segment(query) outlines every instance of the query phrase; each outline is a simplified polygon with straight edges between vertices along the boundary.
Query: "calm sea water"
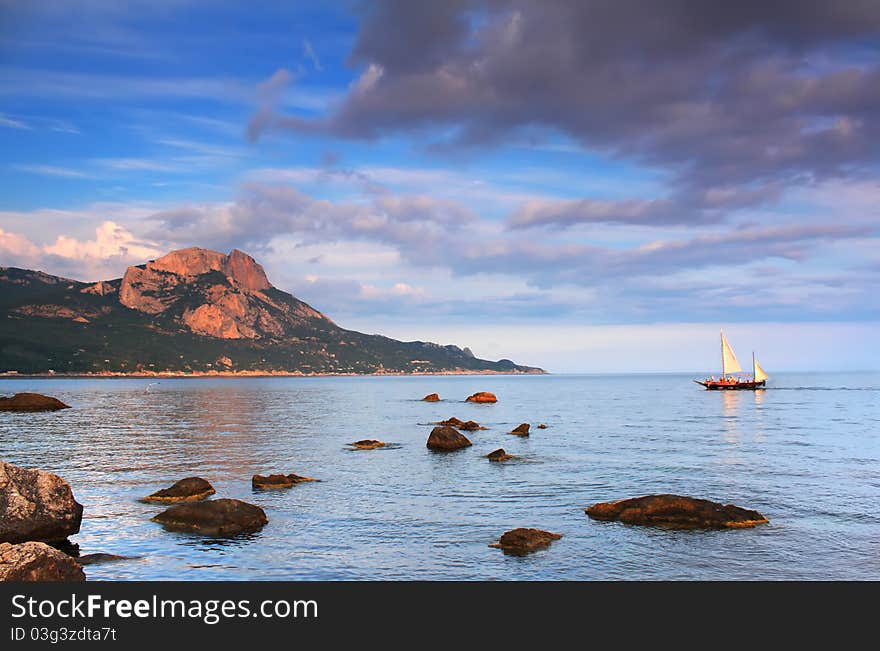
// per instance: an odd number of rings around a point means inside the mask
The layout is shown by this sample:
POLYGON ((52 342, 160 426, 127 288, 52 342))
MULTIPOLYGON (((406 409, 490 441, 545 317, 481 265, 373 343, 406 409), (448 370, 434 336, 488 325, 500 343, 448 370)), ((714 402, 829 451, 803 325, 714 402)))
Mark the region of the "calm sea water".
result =
POLYGON ((16 464, 54 471, 68 480, 85 509, 81 533, 73 538, 84 553, 107 552, 141 559, 86 567, 89 579, 283 580, 294 579, 540 579, 667 580, 690 579, 880 579, 880 374, 775 376, 765 392, 707 393, 684 375, 162 379, 104 379, 0 380, 0 393, 35 391, 60 397, 74 409, 39 415, 0 414, 0 457, 16 464), (591 521, 582 510, 592 503, 668 491, 732 503, 764 512, 771 523, 751 530, 678 532, 591 521), (239 498, 263 506, 270 523, 258 534, 222 541, 166 531, 149 519, 162 508, 137 499, 192 474, 211 480, 219 497, 239 498), (453 416, 476 420, 490 429, 469 434, 474 447, 441 455, 425 449, 430 422, 453 416), (537 527, 564 534, 550 549, 519 559, 487 547, 506 530, 520 526, 537 527), (254 492, 249 483, 253 473, 293 472, 323 479, 282 491, 254 492), (373 451, 349 451, 346 442, 373 437, 396 445, 373 451), (497 393, 497 405, 474 405, 462 400, 479 389, 497 393), (491 463, 482 456, 501 446, 521 458, 506 464, 491 463), (532 423, 532 436, 523 439, 505 433, 521 422, 532 423), (418 398, 436 390, 444 401, 424 404, 418 398))

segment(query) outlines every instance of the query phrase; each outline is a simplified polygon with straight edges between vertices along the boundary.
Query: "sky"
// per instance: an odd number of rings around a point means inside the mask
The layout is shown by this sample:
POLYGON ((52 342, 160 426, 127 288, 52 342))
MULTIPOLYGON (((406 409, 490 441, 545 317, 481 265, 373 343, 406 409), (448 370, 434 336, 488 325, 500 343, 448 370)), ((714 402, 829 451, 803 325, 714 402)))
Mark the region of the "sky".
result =
POLYGON ((719 371, 718 330, 723 327, 742 360, 755 349, 765 370, 880 370, 880 173, 880 2, 771 1, 747 3, 609 0, 377 2, 25 1, 0 0, 0 263, 83 280, 119 278, 127 267, 187 246, 246 251, 263 264, 271 281, 353 330, 468 346, 480 357, 505 358, 557 372, 719 371))

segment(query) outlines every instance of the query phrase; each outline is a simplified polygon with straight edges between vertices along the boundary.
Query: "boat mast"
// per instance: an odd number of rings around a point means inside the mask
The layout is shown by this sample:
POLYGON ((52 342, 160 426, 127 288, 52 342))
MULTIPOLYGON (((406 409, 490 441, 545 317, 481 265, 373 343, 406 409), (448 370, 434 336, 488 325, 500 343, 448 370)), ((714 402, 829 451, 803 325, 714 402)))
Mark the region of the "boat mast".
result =
POLYGON ((724 350, 724 341, 723 328, 720 332, 721 355, 722 363, 722 379, 725 379, 726 373, 725 359, 724 350))

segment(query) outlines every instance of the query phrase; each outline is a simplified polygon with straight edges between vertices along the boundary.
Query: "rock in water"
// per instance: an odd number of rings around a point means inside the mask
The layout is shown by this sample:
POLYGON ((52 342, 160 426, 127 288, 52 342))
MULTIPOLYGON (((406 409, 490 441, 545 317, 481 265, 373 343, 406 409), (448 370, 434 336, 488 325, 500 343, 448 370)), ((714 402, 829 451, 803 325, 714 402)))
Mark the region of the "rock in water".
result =
POLYGON ((435 393, 434 393, 426 395, 422 400, 424 401, 431 402, 436 402, 440 400, 439 394, 435 393))
POLYGON ((35 393, 19 393, 11 397, 0 397, 0 411, 23 412, 32 412, 53 411, 70 408, 70 406, 55 398, 35 393))
POLYGON ((552 542, 561 538, 561 534, 557 534, 533 528, 519 528, 509 531, 503 534, 498 542, 488 546, 502 549, 506 554, 519 555, 524 555, 548 547, 552 542))
POLYGON ((268 476, 264 476, 257 474, 252 477, 252 487, 256 489, 273 489, 288 488, 298 483, 319 481, 313 478, 305 477, 291 473, 289 474, 272 474, 268 476))
POLYGON ((459 429, 466 431, 473 431, 486 429, 474 421, 470 420, 462 424, 459 429))
POLYGON ((504 449, 498 449, 486 455, 490 461, 497 462, 505 461, 514 458, 514 455, 507 454, 504 449))
POLYGON ((539 429, 547 429, 548 427, 546 424, 542 423, 536 426, 539 429))
POLYGON ((19 543, 29 541, 55 542, 65 540, 69 535, 79 533, 83 508, 75 499, 69 484, 59 476, 45 471, 22 468, 0 460, 0 542, 19 543))
POLYGON ((128 560, 138 560, 140 557, 131 557, 98 552, 77 557, 77 560, 81 566, 128 560))
POLYGON ((512 430, 510 433, 511 434, 522 436, 529 436, 530 425, 527 423, 522 423, 512 430))
POLYGON ((262 508, 236 499, 225 499, 178 504, 155 516, 151 520, 158 523, 171 530, 188 531, 210 536, 221 537, 233 536, 242 533, 257 531, 269 522, 262 508))
POLYGON ((387 443, 377 440, 361 440, 348 444, 359 450, 370 450, 385 447, 387 443))
POLYGON ((20 544, 0 543, 0 581, 49 582, 78 582, 85 581, 85 575, 80 564, 69 556, 41 542, 25 542, 20 544))
POLYGON ((427 441, 427 447, 433 450, 440 451, 451 451, 467 447, 472 445, 469 439, 452 427, 444 426, 438 426, 432 430, 427 441))
POLYGON ((460 429, 466 423, 455 417, 452 417, 448 419, 434 424, 445 426, 458 428, 460 429))
POLYGON ((172 503, 201 500, 215 493, 215 490, 209 482, 199 477, 190 477, 178 481, 169 488, 162 489, 146 497, 142 498, 144 502, 167 503, 172 503))
POLYGON ((651 526, 675 529, 716 529, 753 527, 759 524, 767 523, 768 519, 757 511, 744 509, 731 504, 726 505, 708 500, 668 494, 661 494, 633 498, 607 503, 598 503, 584 510, 590 518, 607 521, 615 520, 628 524, 651 526))
POLYGON ((466 399, 467 402, 488 403, 493 403, 497 402, 497 398, 494 393, 486 392, 478 392, 473 394, 466 399))

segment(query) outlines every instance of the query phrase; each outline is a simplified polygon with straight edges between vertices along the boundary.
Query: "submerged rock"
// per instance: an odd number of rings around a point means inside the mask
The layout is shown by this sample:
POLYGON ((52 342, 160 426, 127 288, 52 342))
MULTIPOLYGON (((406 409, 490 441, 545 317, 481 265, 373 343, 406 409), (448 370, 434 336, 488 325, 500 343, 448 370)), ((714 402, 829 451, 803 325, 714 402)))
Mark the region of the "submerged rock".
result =
POLYGON ((437 426, 432 430, 427 441, 427 447, 433 450, 440 451, 452 451, 473 445, 469 439, 452 427, 444 426, 437 426))
POLYGON ((138 560, 140 557, 133 557, 117 555, 106 553, 94 553, 81 556, 76 559, 80 565, 90 565, 110 562, 114 562, 128 560, 138 560))
POLYGON ((51 582, 78 582, 85 581, 85 575, 81 566, 76 560, 44 543, 31 541, 18 544, 0 543, 0 581, 51 582))
POLYGON ((448 418, 449 419, 435 423, 437 425, 460 428, 466 423, 455 417, 448 418))
POLYGON ((79 532, 83 508, 75 499, 69 484, 59 476, 45 471, 23 468, 0 460, 0 542, 18 543, 30 541, 52 542, 63 541, 69 536, 79 532))
POLYGON ((387 443, 377 440, 361 440, 348 444, 359 450, 370 450, 385 447, 387 443))
POLYGON ((11 397, 0 397, 0 411, 25 412, 32 412, 53 411, 70 408, 70 406, 55 398, 35 393, 19 393, 11 397))
POLYGON ((510 433, 511 434, 522 436, 529 436, 530 424, 526 423, 522 423, 512 430, 510 433))
POLYGON ((547 547, 554 541, 560 539, 563 535, 532 528, 519 528, 509 531, 503 534, 498 542, 488 546, 502 549, 506 554, 519 555, 524 555, 547 547))
POLYGON ((426 395, 422 400, 424 401, 431 402, 436 402, 440 400, 439 394, 435 393, 434 393, 426 395))
POLYGON ((178 504, 150 519, 162 525, 167 529, 193 532, 216 537, 233 536, 242 533, 257 531, 269 522, 262 508, 236 499, 223 498, 209 501, 178 504))
POLYGON ((482 430, 487 429, 474 421, 471 420, 464 423, 458 428, 465 431, 471 431, 482 430))
POLYGON ((505 461, 514 458, 514 455, 509 454, 502 448, 494 451, 488 454, 487 457, 490 461, 497 462, 505 461))
POLYGON ((757 511, 749 510, 730 504, 726 505, 708 500, 668 494, 660 494, 632 498, 613 502, 599 503, 585 509, 586 514, 591 518, 606 521, 615 520, 628 524, 651 526, 675 529, 714 529, 754 527, 759 524, 767 523, 768 519, 757 511))
POLYGON ((298 483, 318 481, 317 479, 305 477, 291 473, 289 474, 272 474, 267 476, 263 476, 258 474, 252 477, 252 487, 259 489, 271 489, 288 488, 298 483))
POLYGON ((493 403, 497 402, 497 398, 494 393, 486 392, 478 392, 473 394, 466 399, 467 402, 488 403, 493 403))
POLYGON ((206 480, 199 477, 190 477, 175 482, 171 487, 159 490, 146 497, 142 498, 143 502, 164 503, 172 503, 201 500, 215 493, 213 486, 206 480))
POLYGON ((539 429, 547 429, 548 427, 546 424, 542 423, 536 426, 539 429))

